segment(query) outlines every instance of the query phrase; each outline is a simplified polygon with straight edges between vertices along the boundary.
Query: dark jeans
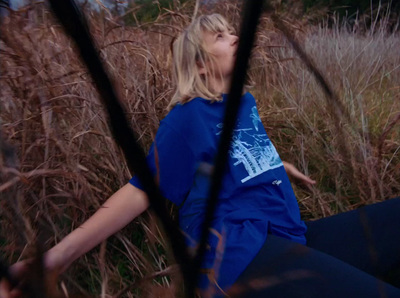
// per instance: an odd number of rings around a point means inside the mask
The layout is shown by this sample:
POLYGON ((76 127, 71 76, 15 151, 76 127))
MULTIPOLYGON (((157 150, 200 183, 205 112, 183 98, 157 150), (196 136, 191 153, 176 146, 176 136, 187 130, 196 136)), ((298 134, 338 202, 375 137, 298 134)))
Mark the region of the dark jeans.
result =
POLYGON ((274 235, 268 235, 266 242, 256 257, 241 275, 231 290, 233 296, 242 297, 345 297, 400 297, 400 198, 396 198, 348 212, 311 222, 307 222, 308 230, 306 234, 307 246, 301 245, 274 235))

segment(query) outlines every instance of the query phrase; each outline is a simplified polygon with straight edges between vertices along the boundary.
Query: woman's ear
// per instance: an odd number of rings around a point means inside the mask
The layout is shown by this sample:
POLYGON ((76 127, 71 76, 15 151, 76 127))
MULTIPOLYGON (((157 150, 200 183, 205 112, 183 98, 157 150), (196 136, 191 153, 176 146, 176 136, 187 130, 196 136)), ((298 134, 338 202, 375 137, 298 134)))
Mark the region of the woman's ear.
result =
POLYGON ((199 61, 196 61, 196 66, 197 64, 198 71, 200 75, 205 75, 207 72, 205 65, 199 61))

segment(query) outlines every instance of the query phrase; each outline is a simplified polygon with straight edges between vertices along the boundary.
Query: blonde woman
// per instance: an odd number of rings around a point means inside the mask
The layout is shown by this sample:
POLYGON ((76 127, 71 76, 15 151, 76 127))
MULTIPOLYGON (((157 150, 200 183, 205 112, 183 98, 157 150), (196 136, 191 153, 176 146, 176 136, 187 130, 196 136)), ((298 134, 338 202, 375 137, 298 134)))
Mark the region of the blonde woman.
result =
MULTIPOLYGON (((378 294, 382 288, 389 297, 400 297, 400 291, 391 285, 383 283, 378 288, 376 279, 371 274, 379 274, 383 271, 370 272, 377 268, 369 258, 368 245, 360 239, 356 250, 350 248, 364 228, 358 220, 358 213, 348 213, 309 224, 309 232, 300 217, 298 205, 289 181, 287 174, 307 184, 315 184, 313 180, 299 172, 293 165, 281 161, 260 120, 253 96, 246 91, 241 100, 241 106, 230 151, 230 156, 209 238, 209 246, 203 264, 203 273, 198 284, 202 295, 225 295, 227 290, 239 296, 262 297, 367 297, 378 294)), ((163 195, 178 206, 180 226, 186 238, 188 246, 195 250, 199 239, 212 168, 222 127, 226 99, 235 60, 238 40, 231 27, 221 15, 200 16, 174 42, 173 50, 176 91, 171 101, 169 114, 162 120, 155 140, 148 155, 148 163, 158 181, 163 195)), ((103 206, 86 222, 45 254, 45 263, 48 269, 63 271, 76 259, 119 230, 148 208, 149 202, 135 176, 129 182, 105 202, 103 206)), ((397 232, 392 228, 389 236, 374 238, 374 242, 394 245, 384 251, 389 255, 385 270, 400 260, 400 240, 391 241, 397 232)), ((387 212, 387 221, 399 229, 399 221, 390 210, 399 210, 399 200, 391 200, 392 206, 379 205, 387 212)), ((364 210, 367 219, 375 221, 378 208, 364 210)), ((16 275, 21 274, 25 265, 23 261, 14 265, 13 269, 16 275)), ((378 256, 382 252, 378 246, 378 256)))

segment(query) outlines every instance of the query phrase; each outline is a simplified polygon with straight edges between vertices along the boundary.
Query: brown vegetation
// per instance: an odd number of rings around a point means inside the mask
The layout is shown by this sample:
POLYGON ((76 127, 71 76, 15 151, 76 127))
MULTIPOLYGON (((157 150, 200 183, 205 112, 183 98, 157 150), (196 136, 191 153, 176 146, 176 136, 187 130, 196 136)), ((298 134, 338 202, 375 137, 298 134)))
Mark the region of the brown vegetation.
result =
MULTIPOLYGON (((2 23, 0 45, 0 125, 0 240, 1 254, 9 263, 31 255, 36 239, 42 239, 43 248, 48 248, 78 226, 131 176, 119 150, 110 136, 106 118, 89 75, 76 54, 73 45, 43 5, 36 5, 14 13, 2 23)), ((340 120, 334 117, 324 94, 313 76, 269 18, 264 15, 251 69, 256 84, 252 91, 258 100, 260 115, 281 156, 318 181, 312 190, 294 186, 305 219, 315 219, 400 195, 400 76, 399 35, 387 33, 383 24, 368 32, 356 33, 341 25, 331 28, 291 22, 290 28, 325 77, 345 108, 340 120)), ((170 69, 171 65, 170 42, 190 21, 195 6, 190 1, 172 11, 165 11, 155 22, 133 27, 121 26, 106 12, 86 12, 93 35, 105 64, 113 79, 133 128, 144 148, 149 147, 173 91, 170 69)), ((158 296, 159 291, 169 289, 171 297, 181 288, 163 234, 157 226, 153 214, 147 213, 99 248, 81 258, 62 278, 62 288, 74 292, 127 296, 158 296)), ((227 2, 212 8, 226 16, 237 26, 240 18, 237 6, 227 2)))

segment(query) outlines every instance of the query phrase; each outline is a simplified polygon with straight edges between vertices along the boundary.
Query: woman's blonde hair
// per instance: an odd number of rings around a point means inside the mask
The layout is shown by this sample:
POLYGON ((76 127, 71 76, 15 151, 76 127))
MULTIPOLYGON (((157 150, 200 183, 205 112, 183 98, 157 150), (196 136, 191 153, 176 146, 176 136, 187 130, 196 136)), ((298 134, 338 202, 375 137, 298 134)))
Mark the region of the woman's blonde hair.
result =
POLYGON ((200 97, 211 100, 222 100, 221 94, 212 90, 208 84, 207 77, 199 74, 199 65, 206 67, 205 61, 213 63, 213 58, 205 49, 202 36, 202 32, 209 32, 214 33, 227 31, 233 34, 234 30, 230 25, 225 18, 218 14, 204 15, 194 20, 181 34, 175 41, 173 45, 173 74, 176 85, 176 90, 168 107, 171 108, 178 103, 185 103, 196 97, 200 97))

